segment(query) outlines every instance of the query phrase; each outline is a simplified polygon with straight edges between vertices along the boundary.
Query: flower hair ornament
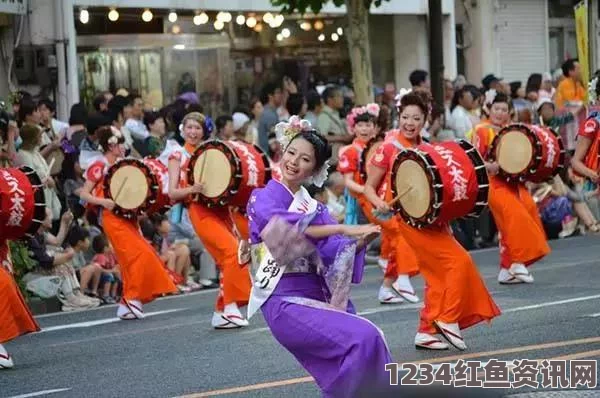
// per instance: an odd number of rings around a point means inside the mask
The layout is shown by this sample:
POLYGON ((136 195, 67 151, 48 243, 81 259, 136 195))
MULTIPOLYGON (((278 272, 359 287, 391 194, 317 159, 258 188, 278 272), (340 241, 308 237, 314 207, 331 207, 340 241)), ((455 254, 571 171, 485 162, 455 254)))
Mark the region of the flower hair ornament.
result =
POLYGON ((401 105, 401 99, 406 95, 412 92, 412 89, 409 89, 401 88, 399 92, 396 96, 395 99, 396 103, 396 107, 398 107, 398 109, 401 105))
POLYGON ((378 118, 380 111, 380 106, 376 103, 370 103, 365 106, 359 107, 354 107, 351 111, 347 116, 346 119, 348 127, 352 130, 356 123, 355 121, 357 116, 367 113, 376 119, 378 118))
POLYGON ((275 131, 277 139, 281 145, 284 151, 285 150, 294 137, 303 131, 309 130, 312 128, 311 123, 307 120, 301 119, 298 115, 294 115, 290 117, 289 122, 282 122, 278 123, 275 127, 275 131))
MULTIPOLYGON (((114 145, 118 144, 120 139, 122 138, 122 134, 119 130, 112 126, 111 127, 112 136, 106 142, 110 145, 114 145)), ((109 149, 107 148, 103 148, 102 145, 99 145, 98 148, 99 151, 104 151, 109 149)))
MULTIPOLYGON (((285 150, 294 137, 304 131, 312 130, 312 124, 307 120, 302 119, 296 115, 290 117, 289 122, 280 122, 275 127, 275 132, 277 140, 284 150, 285 150)), ((329 159, 323 165, 307 182, 313 184, 318 187, 322 187, 328 178, 328 170, 330 166, 329 159)))

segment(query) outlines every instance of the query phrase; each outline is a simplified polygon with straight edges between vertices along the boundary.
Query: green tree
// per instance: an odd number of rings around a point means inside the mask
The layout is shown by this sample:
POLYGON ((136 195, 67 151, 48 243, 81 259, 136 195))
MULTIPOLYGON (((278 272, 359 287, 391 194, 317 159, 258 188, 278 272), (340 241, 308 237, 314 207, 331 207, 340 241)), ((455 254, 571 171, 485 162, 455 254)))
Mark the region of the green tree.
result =
POLYGON ((336 6, 340 6, 345 5, 347 12, 347 27, 345 33, 347 40, 351 62, 355 96, 357 104, 365 104, 373 101, 372 76, 372 66, 370 53, 368 16, 371 6, 379 7, 383 1, 390 1, 388 0, 270 0, 273 5, 282 7, 282 12, 289 13, 297 12, 304 14, 309 9, 316 14, 320 12, 324 5, 331 1, 336 6))

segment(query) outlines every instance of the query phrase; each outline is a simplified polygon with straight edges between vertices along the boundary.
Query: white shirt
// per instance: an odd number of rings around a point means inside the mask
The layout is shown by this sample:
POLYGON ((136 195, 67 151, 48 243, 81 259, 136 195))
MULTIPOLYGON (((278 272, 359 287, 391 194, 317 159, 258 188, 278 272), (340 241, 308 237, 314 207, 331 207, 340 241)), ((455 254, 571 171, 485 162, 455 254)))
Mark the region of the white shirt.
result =
POLYGON ((135 119, 130 119, 126 120, 125 126, 130 132, 132 137, 136 140, 142 141, 146 139, 150 135, 145 125, 142 121, 135 119))
POLYGON ((449 126, 456 132, 456 138, 465 138, 467 132, 473 129, 472 120, 468 111, 463 107, 458 104, 452 112, 451 119, 449 126))

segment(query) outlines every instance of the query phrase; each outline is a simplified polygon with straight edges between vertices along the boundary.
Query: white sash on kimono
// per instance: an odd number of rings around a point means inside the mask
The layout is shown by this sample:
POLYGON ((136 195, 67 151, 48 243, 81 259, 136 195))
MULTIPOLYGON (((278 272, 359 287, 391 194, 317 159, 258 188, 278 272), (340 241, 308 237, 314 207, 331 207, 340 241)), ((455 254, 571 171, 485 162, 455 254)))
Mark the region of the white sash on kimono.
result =
MULTIPOLYGON (((277 264, 265 243, 262 242, 251 246, 251 255, 252 261, 250 269, 252 281, 252 287, 248 307, 247 320, 254 314, 270 296, 276 287, 286 269, 287 264, 277 264)), ((311 214, 316 214, 318 202, 312 198, 305 188, 301 187, 299 191, 294 195, 294 199, 288 209, 289 212, 311 214)), ((306 227, 306 225, 300 227, 301 229, 306 227)))

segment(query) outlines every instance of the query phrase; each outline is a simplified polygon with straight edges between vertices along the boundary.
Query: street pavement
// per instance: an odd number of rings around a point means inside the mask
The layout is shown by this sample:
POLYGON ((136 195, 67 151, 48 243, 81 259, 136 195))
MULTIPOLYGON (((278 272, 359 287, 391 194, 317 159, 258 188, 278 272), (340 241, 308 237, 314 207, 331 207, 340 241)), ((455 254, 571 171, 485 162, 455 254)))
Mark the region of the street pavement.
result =
MULTIPOLYGON (((240 397, 319 397, 318 389, 291 355, 276 342, 259 314, 252 318, 250 327, 240 330, 212 330, 210 323, 216 290, 207 290, 191 294, 160 299, 146 306, 147 318, 140 321, 120 321, 115 318, 115 307, 111 306, 83 312, 51 314, 38 317, 43 332, 22 337, 6 345, 16 361, 14 370, 0 371, 0 398, 51 397, 184 397, 189 398, 215 396, 240 397)), ((399 362, 455 363, 460 359, 477 361, 527 359, 600 359, 600 236, 591 236, 551 242, 553 253, 532 268, 535 281, 533 285, 498 285, 497 280, 498 250, 488 249, 472 253, 491 293, 504 313, 489 325, 479 325, 463 332, 469 350, 462 352, 454 349, 438 352, 416 350, 413 344, 420 304, 379 305, 376 294, 382 278, 381 270, 373 265, 367 267, 363 284, 353 287, 352 298, 359 312, 382 329, 395 360, 399 362)), ((600 396, 600 391, 542 391, 528 388, 483 391, 457 387, 451 395, 447 391, 436 396, 460 396, 577 397, 600 396)), ((417 387, 417 395, 434 396, 435 391, 425 387, 417 387)), ((423 296, 423 280, 419 277, 413 279, 419 295, 423 296)), ((395 397, 411 396, 414 391, 399 387, 395 397)))

